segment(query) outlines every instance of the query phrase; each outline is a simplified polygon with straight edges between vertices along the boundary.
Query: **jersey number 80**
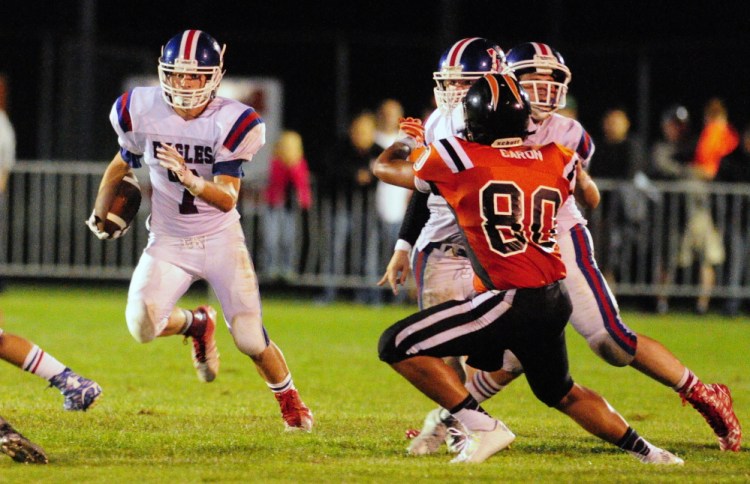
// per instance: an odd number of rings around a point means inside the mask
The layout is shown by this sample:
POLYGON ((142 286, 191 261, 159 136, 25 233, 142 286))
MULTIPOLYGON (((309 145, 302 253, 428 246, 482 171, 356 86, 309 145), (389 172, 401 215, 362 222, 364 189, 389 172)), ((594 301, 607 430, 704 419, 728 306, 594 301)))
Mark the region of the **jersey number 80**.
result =
POLYGON ((508 257, 526 251, 529 241, 547 250, 553 250, 555 243, 555 218, 562 201, 561 193, 556 189, 544 186, 537 187, 529 199, 531 207, 527 207, 525 194, 519 186, 512 182, 489 181, 480 191, 480 208, 483 221, 482 226, 486 239, 492 251, 504 257, 508 257), (530 222, 526 222, 525 214, 530 208, 531 214, 530 222))

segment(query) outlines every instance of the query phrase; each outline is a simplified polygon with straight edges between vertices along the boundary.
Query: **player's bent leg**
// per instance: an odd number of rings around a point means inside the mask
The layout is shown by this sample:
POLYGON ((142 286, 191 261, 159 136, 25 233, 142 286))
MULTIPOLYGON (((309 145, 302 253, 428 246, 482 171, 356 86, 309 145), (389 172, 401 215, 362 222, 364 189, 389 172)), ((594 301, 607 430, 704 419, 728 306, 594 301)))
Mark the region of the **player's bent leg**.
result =
POLYGON ((167 318, 161 318, 161 320, 157 320, 156 309, 153 305, 147 305, 143 300, 129 300, 126 307, 126 320, 128 329, 133 338, 140 343, 147 343, 154 340, 160 333, 167 323, 167 318))
POLYGON ((141 343, 147 343, 160 336, 165 336, 177 334, 185 322, 185 318, 180 309, 175 307, 177 301, 187 290, 195 278, 179 267, 169 262, 155 258, 147 252, 152 250, 158 252, 161 248, 149 246, 141 257, 131 279, 126 310, 126 320, 129 331, 135 340, 141 343))
POLYGON ((278 402, 286 431, 293 431, 298 430, 311 431, 314 424, 313 412, 304 403, 294 385, 291 374, 281 350, 269 337, 260 321, 259 315, 246 314, 237 316, 233 319, 231 326, 231 332, 238 349, 252 359, 259 374, 264 380, 278 402))
POLYGON ((610 443, 616 445, 644 463, 662 465, 683 465, 684 461, 670 452, 652 445, 633 430, 616 410, 608 404, 604 398, 594 391, 574 383, 572 388, 555 407, 568 416, 590 433, 610 443))
POLYGON ((564 283, 573 304, 573 309, 570 319, 571 324, 577 332, 583 336, 594 353, 613 366, 627 366, 635 356, 638 342, 636 334, 622 321, 617 303, 594 258, 593 246, 589 232, 584 225, 578 225, 560 236, 559 242, 567 273, 564 283))

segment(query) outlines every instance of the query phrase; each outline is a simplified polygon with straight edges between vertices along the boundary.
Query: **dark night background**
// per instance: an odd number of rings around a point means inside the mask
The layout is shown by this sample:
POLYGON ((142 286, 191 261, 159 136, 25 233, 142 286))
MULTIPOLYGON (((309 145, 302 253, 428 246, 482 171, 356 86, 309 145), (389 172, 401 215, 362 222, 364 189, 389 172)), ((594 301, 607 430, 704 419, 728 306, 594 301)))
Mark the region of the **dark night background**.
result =
POLYGON ((7 2, 0 5, 0 38, 4 46, 0 67, 10 80, 9 113, 17 131, 19 159, 109 160, 118 146, 106 115, 119 93, 124 76, 155 73, 160 46, 186 27, 205 30, 227 46, 225 61, 227 75, 278 77, 284 83, 284 127, 301 131, 312 167, 346 124, 347 115, 365 108, 374 109, 380 100, 390 96, 402 101, 408 114, 419 115, 431 102, 433 84, 431 76, 441 52, 460 37, 481 36, 496 40, 506 51, 521 41, 545 41, 562 52, 573 73, 571 92, 578 100, 579 118, 597 139, 600 116, 607 107, 624 106, 632 116, 635 131, 652 140, 658 133, 658 115, 663 108, 678 101, 686 105, 699 125, 702 105, 712 95, 726 99, 733 123, 739 127, 750 121, 750 1, 683 2, 526 0, 522 1, 319 1, 220 1, 206 2, 140 1, 117 2, 86 0, 7 2))

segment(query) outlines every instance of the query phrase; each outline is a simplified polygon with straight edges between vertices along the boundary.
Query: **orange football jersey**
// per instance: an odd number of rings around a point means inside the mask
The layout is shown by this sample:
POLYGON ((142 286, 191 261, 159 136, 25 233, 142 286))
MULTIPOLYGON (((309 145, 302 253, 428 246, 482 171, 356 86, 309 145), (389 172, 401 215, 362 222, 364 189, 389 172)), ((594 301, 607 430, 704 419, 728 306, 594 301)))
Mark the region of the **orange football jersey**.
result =
POLYGON ((437 141, 419 152, 414 167, 418 188, 426 190, 426 182, 431 190, 444 198, 452 209, 468 243, 469 256, 476 274, 475 286, 479 290, 542 287, 565 277, 565 267, 560 257, 556 239, 556 213, 573 189, 575 181, 575 168, 578 158, 573 151, 554 143, 538 147, 519 146, 506 148, 497 148, 453 137, 437 141))

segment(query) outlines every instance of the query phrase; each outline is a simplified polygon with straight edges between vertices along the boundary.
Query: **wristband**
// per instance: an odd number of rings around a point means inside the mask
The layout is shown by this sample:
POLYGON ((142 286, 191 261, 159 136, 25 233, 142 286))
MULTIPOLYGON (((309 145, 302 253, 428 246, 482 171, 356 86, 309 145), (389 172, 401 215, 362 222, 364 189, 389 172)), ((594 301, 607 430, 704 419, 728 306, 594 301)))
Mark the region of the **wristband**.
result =
POLYGON ((413 151, 417 146, 417 142, 413 137, 407 136, 397 141, 399 143, 406 145, 409 149, 409 151, 413 151))
POLYGON ((194 196, 199 196, 203 191, 205 187, 205 181, 201 176, 196 176, 193 183, 185 188, 194 196))
POLYGON ((399 238, 395 245, 394 251, 403 251, 410 252, 412 248, 412 245, 405 240, 399 238))

